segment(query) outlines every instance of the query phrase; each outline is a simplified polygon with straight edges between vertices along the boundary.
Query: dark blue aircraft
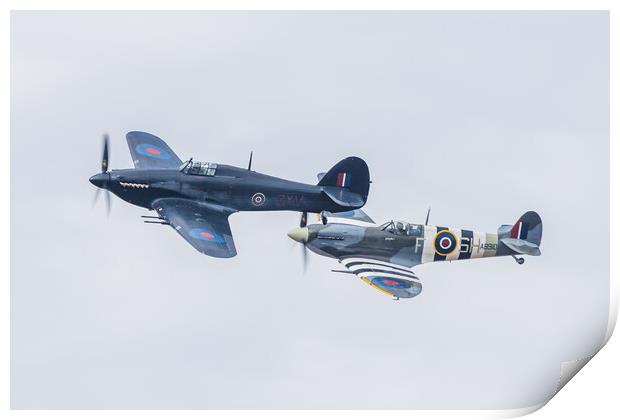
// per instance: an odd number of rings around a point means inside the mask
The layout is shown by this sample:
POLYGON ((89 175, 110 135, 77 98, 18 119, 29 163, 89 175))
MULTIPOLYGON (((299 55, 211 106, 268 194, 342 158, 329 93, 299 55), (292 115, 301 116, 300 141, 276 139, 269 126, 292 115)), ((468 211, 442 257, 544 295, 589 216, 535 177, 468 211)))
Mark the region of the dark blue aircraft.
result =
POLYGON ((91 177, 90 182, 105 191, 109 209, 109 191, 127 202, 157 212, 159 216, 146 216, 147 222, 169 225, 199 251, 212 257, 227 258, 237 255, 228 219, 230 214, 240 211, 269 211, 288 210, 302 212, 300 226, 306 226, 307 213, 340 212, 361 208, 366 202, 370 185, 368 165, 361 159, 353 156, 343 159, 325 174, 320 174, 317 186, 282 179, 262 174, 251 170, 252 156, 247 169, 222 164, 198 162, 191 159, 183 163, 163 140, 149 133, 134 131, 126 135, 135 169, 108 170, 109 153, 108 138, 104 136, 104 146, 101 168, 102 172, 91 177))

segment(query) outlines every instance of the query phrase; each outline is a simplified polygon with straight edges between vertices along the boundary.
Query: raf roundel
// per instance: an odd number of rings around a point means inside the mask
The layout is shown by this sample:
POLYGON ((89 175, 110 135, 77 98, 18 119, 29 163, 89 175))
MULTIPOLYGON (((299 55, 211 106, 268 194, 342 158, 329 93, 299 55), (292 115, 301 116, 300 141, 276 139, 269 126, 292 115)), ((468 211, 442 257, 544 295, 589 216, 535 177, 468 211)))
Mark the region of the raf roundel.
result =
POLYGON ((160 147, 150 144, 143 143, 135 146, 136 152, 142 155, 157 159, 166 160, 171 158, 170 153, 160 147))
POLYGON ((434 244, 435 252, 442 256, 446 256, 451 253, 456 249, 458 244, 458 240, 452 232, 448 230, 440 230, 435 237, 434 244))
POLYGON ((399 279, 383 277, 374 277, 372 280, 376 285, 386 287, 395 288, 399 288, 399 289, 408 287, 408 284, 404 281, 399 279))
POLYGON ((225 243, 225 239, 217 233, 211 230, 203 228, 194 228, 189 231, 189 235, 194 238, 210 242, 221 243, 225 243))
POLYGON ((258 192, 254 194, 251 199, 253 205, 256 206, 261 206, 265 203, 266 199, 265 195, 262 193, 258 192))

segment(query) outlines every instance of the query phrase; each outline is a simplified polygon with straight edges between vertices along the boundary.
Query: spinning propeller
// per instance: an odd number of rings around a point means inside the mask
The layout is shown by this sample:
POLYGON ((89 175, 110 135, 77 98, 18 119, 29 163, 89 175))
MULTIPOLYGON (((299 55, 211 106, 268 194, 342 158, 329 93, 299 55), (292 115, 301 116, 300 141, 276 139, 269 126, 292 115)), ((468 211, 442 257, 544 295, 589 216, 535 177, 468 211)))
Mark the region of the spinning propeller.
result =
MULTIPOLYGON (((302 256, 303 272, 305 273, 307 269, 308 252, 306 244, 308 240, 309 232, 307 227, 308 217, 308 212, 303 211, 301 216, 299 226, 299 228, 295 228, 288 232, 289 237, 302 245, 302 256)), ((324 212, 320 212, 322 213, 317 214, 318 219, 323 225, 327 224, 327 216, 324 212)))
POLYGON ((307 223, 308 213, 304 211, 301 216, 299 228, 295 228, 291 230, 287 233, 289 237, 302 245, 302 264, 304 274, 307 270, 307 266, 308 252, 306 244, 308 237, 308 232, 307 223))
POLYGON ((98 200, 99 194, 103 188, 106 204, 107 213, 109 217, 111 207, 111 201, 110 194, 107 188, 110 180, 110 174, 108 173, 109 155, 109 136, 104 133, 103 140, 103 148, 101 164, 101 173, 94 175, 89 179, 91 183, 97 187, 93 202, 93 207, 98 200))
POLYGON ((305 274, 307 270, 308 251, 305 243, 302 243, 302 261, 303 273, 305 274))

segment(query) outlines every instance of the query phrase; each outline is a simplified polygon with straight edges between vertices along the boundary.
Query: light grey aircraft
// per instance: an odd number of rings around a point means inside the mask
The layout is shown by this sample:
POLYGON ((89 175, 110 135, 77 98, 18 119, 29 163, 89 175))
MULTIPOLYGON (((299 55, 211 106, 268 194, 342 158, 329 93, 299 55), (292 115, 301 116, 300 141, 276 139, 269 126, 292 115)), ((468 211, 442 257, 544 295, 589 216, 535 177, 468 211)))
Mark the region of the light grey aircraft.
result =
POLYGON ((354 274, 373 287, 397 299, 414 297, 421 293, 423 287, 411 268, 420 264, 441 261, 451 261, 500 256, 511 256, 521 265, 525 260, 518 255, 537 256, 541 254, 539 247, 542 239, 542 220, 535 211, 528 211, 513 225, 501 225, 496 233, 487 233, 457 228, 428 225, 428 213, 425 225, 391 221, 378 225, 360 209, 348 212, 334 213, 323 212, 321 216, 323 223, 312 224, 289 231, 287 236, 304 245, 304 262, 306 248, 320 255, 337 259, 346 269, 332 271, 354 274))

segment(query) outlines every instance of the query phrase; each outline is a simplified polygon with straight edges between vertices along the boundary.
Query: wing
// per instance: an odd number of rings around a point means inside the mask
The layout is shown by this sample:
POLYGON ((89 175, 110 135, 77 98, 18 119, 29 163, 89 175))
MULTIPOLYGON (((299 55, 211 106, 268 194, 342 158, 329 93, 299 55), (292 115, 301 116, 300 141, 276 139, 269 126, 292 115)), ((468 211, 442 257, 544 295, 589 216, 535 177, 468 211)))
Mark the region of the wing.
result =
POLYGON ((179 168, 182 162, 167 144, 161 139, 149 133, 137 131, 133 131, 126 134, 126 138, 135 168, 152 169, 168 169, 179 168))
POLYGON ((409 268, 391 263, 362 257, 346 258, 338 261, 346 267, 348 271, 356 275, 365 282, 374 287, 382 292, 397 298, 411 298, 416 296, 422 292, 422 284, 417 282, 419 279, 409 268))
POLYGON ((237 254, 228 220, 228 216, 236 210, 216 205, 208 204, 185 199, 166 198, 153 201, 153 207, 161 217, 198 251, 207 255, 220 258, 228 258, 233 257, 237 254))
POLYGON ((339 219, 346 219, 364 222, 366 223, 375 224, 375 223, 365 212, 360 209, 353 210, 344 212, 333 212, 335 213, 325 211, 323 213, 329 220, 334 218, 339 219))

